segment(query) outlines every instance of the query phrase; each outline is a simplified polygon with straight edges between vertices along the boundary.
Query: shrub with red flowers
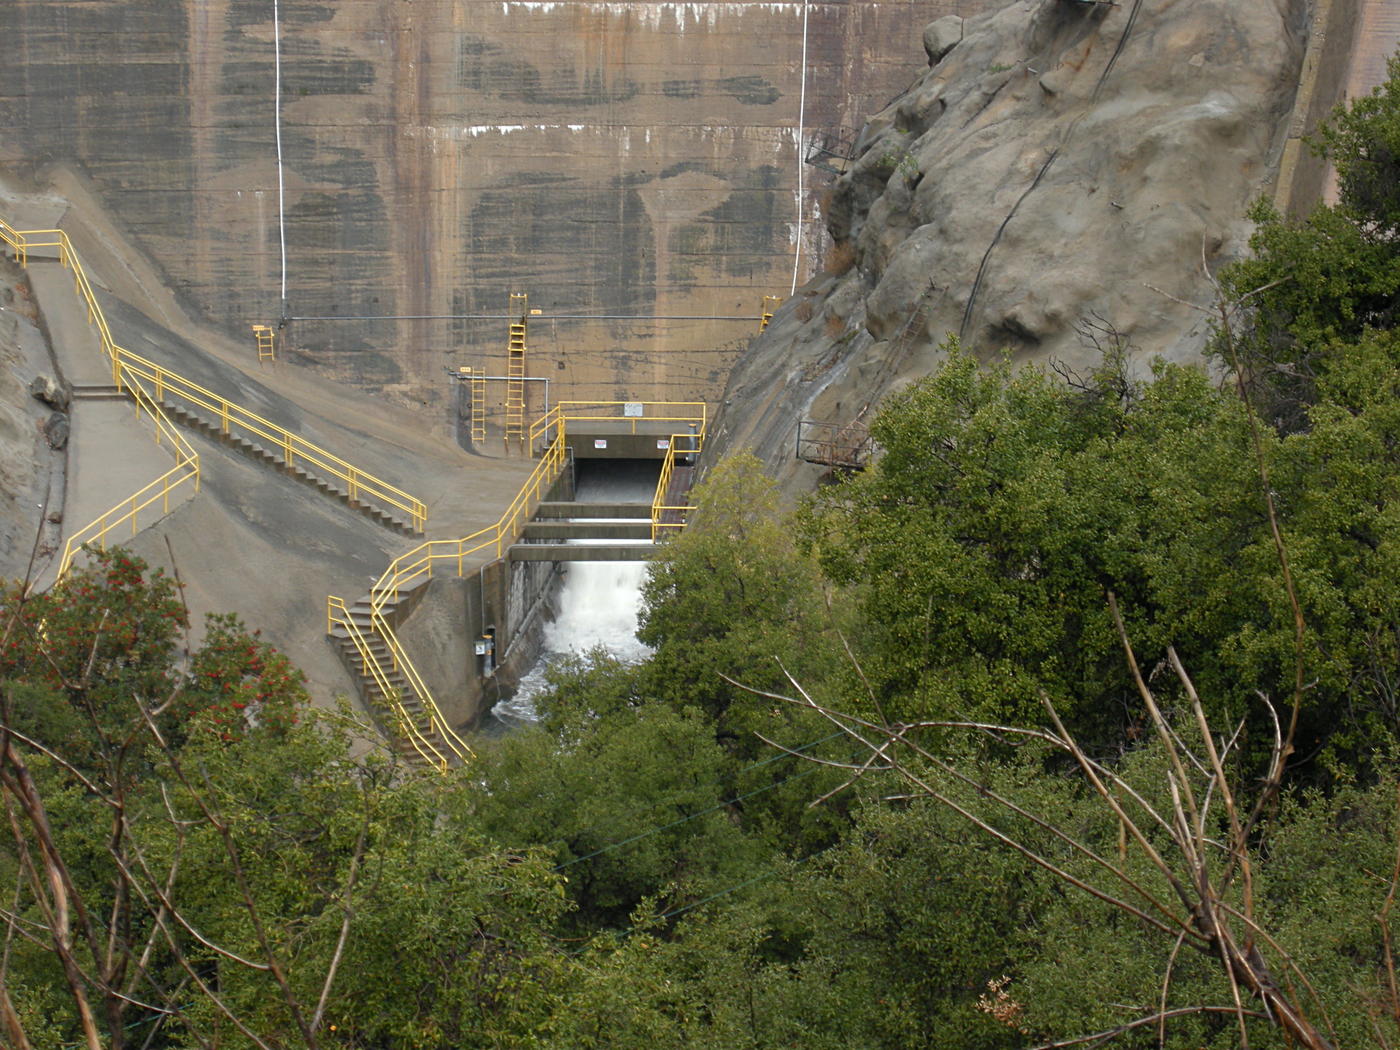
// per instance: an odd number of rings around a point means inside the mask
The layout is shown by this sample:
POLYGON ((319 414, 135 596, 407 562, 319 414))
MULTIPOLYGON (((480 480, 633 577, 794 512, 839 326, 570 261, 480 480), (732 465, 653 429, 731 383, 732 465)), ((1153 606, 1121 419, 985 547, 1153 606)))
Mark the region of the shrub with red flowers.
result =
POLYGON ((180 700, 182 709, 225 740, 241 739, 252 730, 283 734, 297 719, 297 708, 308 700, 304 674, 282 654, 259 638, 259 631, 249 632, 236 615, 216 615, 208 617, 205 642, 192 659, 189 678, 180 700))
POLYGON ((174 581, 158 569, 151 571, 141 559, 119 548, 93 554, 90 565, 73 571, 47 592, 26 595, 21 584, 5 584, 0 591, 0 613, 6 628, 0 650, 0 679, 15 695, 21 727, 42 739, 66 743, 77 758, 85 751, 89 759, 105 749, 104 742, 125 740, 142 727, 143 717, 134 700, 152 711, 172 696, 182 683, 175 665, 177 645, 188 621, 174 581))
POLYGON ((203 726, 225 740, 240 739, 253 730, 283 732, 296 721, 296 708, 307 700, 304 677, 287 659, 231 615, 210 616, 203 646, 191 655, 187 669, 179 667, 178 648, 189 621, 175 581, 124 549, 92 553, 91 565, 72 572, 48 592, 26 596, 18 583, 0 589, 0 615, 9 627, 0 646, 0 678, 15 698, 22 731, 87 752, 89 761, 145 730, 143 709, 154 716, 167 741, 178 748, 203 726))

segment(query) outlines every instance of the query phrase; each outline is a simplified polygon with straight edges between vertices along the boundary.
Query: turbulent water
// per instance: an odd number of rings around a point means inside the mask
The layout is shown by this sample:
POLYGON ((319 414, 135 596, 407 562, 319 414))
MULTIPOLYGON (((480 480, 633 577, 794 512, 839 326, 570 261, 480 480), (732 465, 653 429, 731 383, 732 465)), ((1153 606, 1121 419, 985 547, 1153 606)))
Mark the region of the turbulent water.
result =
MULTIPOLYGON (((551 661, 563 655, 585 653, 601 646, 620 660, 640 660, 649 650, 635 636, 641 587, 646 575, 646 562, 572 562, 566 566, 566 577, 557 601, 558 617, 544 629, 542 655, 521 679, 515 696, 494 706, 492 715, 503 727, 536 721, 535 699, 546 687, 546 671, 551 661)), ((617 476, 610 471, 606 477, 580 478, 577 497, 580 502, 621 502, 650 500, 655 482, 654 476, 617 476)), ((580 544, 603 541, 576 540, 580 544)))

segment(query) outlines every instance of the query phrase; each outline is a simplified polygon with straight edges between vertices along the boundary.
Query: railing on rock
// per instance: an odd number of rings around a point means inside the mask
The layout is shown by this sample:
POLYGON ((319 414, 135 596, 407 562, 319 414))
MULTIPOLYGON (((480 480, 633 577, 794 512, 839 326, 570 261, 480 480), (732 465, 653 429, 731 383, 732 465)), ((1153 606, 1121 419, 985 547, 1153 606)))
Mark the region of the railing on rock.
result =
POLYGON ((863 470, 868 462, 874 446, 866 424, 858 419, 843 425, 810 420, 799 420, 797 433, 796 458, 806 462, 850 470, 863 470))

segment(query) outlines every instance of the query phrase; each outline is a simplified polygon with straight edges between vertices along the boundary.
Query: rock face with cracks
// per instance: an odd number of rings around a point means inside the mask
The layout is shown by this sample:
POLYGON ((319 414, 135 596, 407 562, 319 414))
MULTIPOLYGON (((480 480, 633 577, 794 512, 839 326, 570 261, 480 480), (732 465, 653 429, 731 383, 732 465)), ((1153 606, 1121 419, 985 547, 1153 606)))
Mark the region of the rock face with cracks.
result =
POLYGON ((1007 350, 1015 361, 1089 368, 1099 359, 1085 322, 1129 342, 1137 368, 1156 356, 1176 361, 1198 360, 1209 330, 1205 316, 1181 301, 1209 305, 1213 292, 1207 273, 1245 253, 1250 228, 1245 211, 1270 186, 1293 98, 1304 45, 1306 5, 1299 0, 1128 0, 1115 6, 1066 0, 1019 0, 990 15, 933 22, 922 39, 932 67, 864 125, 849 164, 829 189, 825 216, 833 244, 823 273, 796 292, 733 371, 710 455, 751 446, 795 488, 810 484, 814 470, 793 461, 793 444, 801 418, 841 424, 870 416, 883 397, 932 369, 950 332, 983 357, 1007 350))

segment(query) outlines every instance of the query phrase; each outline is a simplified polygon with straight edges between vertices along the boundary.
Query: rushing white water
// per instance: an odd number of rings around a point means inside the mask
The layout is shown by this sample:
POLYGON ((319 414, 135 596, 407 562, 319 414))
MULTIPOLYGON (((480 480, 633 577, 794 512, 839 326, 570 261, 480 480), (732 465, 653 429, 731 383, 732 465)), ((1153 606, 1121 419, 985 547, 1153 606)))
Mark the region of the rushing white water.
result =
MULTIPOLYGON (((505 725, 534 722, 537 718, 533 700, 547 688, 546 673, 551 661, 570 654, 583 654, 601 647, 617 658, 626 661, 640 660, 650 651, 635 636, 641 587, 646 575, 646 562, 637 561, 569 562, 557 604, 557 618, 544 629, 541 657, 521 679, 515 696, 494 706, 492 714, 505 725)), ((624 502, 650 498, 655 476, 640 482, 634 478, 610 476, 579 481, 578 502, 624 502)), ((611 542, 607 540, 574 540, 579 544, 611 542)))
POLYGON ((544 629, 542 654, 532 669, 521 678, 516 695, 493 708, 493 713, 504 722, 533 722, 536 718, 534 699, 547 687, 546 672, 551 660, 570 654, 582 654, 601 647, 620 660, 631 661, 643 658, 650 651, 635 637, 640 590, 645 577, 646 562, 575 562, 570 564, 558 601, 558 617, 544 629))

